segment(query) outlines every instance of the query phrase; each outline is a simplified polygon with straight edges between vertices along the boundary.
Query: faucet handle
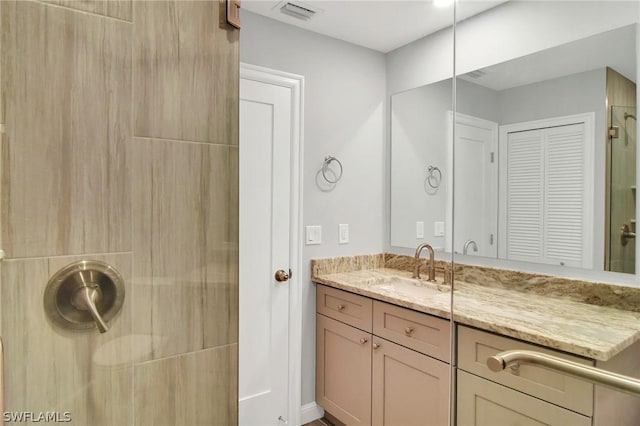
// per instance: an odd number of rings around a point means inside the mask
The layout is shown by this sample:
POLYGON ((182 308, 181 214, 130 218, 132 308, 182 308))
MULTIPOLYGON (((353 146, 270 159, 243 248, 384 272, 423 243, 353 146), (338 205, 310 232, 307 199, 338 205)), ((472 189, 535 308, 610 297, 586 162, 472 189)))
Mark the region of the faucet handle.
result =
POLYGON ((444 268, 443 284, 451 284, 452 282, 452 273, 451 268, 449 263, 444 263, 443 270, 444 268))

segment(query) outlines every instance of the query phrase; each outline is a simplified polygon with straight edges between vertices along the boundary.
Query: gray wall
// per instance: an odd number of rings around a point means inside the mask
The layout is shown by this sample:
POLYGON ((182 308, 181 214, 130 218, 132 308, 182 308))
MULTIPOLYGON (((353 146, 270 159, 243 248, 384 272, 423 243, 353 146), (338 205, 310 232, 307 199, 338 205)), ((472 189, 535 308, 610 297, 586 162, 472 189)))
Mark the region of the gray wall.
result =
POLYGON ((456 104, 457 112, 495 122, 501 123, 500 112, 499 108, 501 92, 496 91, 461 79, 457 79, 456 86, 456 104))
MULTIPOLYGON (((396 94, 391 97, 391 133, 390 246, 396 251, 402 248, 413 248, 423 242, 428 242, 437 249, 445 249, 445 237, 434 237, 434 221, 441 221, 446 223, 451 220, 446 215, 446 204, 448 199, 450 174, 447 141, 448 113, 453 110, 451 79, 445 80, 396 94), (425 186, 426 170, 429 165, 437 166, 442 172, 441 184, 437 191, 425 186), (416 238, 416 221, 423 221, 425 226, 424 238, 416 238)), ((457 85, 458 92, 457 101, 458 112, 493 121, 499 121, 499 110, 498 106, 499 92, 459 79, 457 85)))
MULTIPOLYGON (((446 168, 446 111, 451 109, 450 91, 442 90, 444 86, 450 87, 450 79, 397 94, 392 96, 391 181, 391 246, 414 247, 421 242, 415 239, 415 216, 425 220, 425 239, 439 246, 444 244, 432 235, 434 219, 447 221, 445 214, 447 186, 445 181, 436 195, 426 196, 420 184, 426 164, 436 162, 446 168)), ((599 137, 605 135, 605 69, 599 69, 504 90, 496 91, 461 79, 457 81, 457 112, 496 122, 501 125, 590 112, 596 113, 595 132, 596 142, 594 148, 595 167, 592 176, 594 180, 594 248, 593 265, 601 266, 604 252, 605 145, 599 137)), ((466 167, 458 162, 455 166, 466 167)))
POLYGON ((499 121, 501 125, 546 118, 588 112, 596 112, 599 127, 596 127, 596 133, 604 136, 604 106, 606 91, 605 69, 599 69, 568 76, 499 91, 499 121))
POLYGON ((391 246, 413 248, 424 242, 429 242, 436 250, 445 246, 444 237, 435 237, 433 232, 435 220, 445 222, 447 195, 449 189, 447 183, 448 168, 447 133, 448 113, 453 110, 451 78, 443 81, 393 95, 391 102, 391 205, 391 246), (437 190, 425 185, 428 165, 438 167, 442 173, 441 183, 437 190), (424 221, 424 238, 416 238, 416 221, 424 221))
MULTIPOLYGON (((302 277, 310 277, 309 263, 311 258, 381 252, 384 247, 384 237, 387 226, 384 216, 385 161, 385 58, 383 54, 269 19, 243 10, 240 43, 240 61, 305 76, 303 216, 303 225, 322 225, 322 245, 304 247, 302 277), (327 153, 336 156, 343 164, 345 175, 332 192, 323 192, 316 186, 316 175, 327 153), (350 244, 338 245, 338 225, 342 223, 350 224, 350 244)), ((315 288, 308 278, 303 278, 303 315, 302 404, 314 402, 315 346, 315 288)))

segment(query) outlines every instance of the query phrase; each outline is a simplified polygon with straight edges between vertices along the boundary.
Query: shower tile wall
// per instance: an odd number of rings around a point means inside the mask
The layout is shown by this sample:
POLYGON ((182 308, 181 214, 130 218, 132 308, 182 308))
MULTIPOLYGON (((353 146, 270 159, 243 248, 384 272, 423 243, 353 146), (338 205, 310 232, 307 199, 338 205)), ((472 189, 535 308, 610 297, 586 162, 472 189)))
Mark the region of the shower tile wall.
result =
POLYGON ((2 1, 2 54, 5 137, 3 146, 2 201, 2 248, 10 258, 17 258, 87 253, 122 252, 131 250, 131 216, 129 164, 126 150, 131 137, 131 51, 132 29, 129 23, 29 1, 7 2, 2 1))
POLYGON ((224 145, 197 143, 179 143, 163 140, 136 138, 134 150, 134 179, 133 187, 135 219, 134 226, 134 260, 136 276, 135 305, 143 306, 146 312, 134 324, 135 333, 153 337, 145 343, 150 346, 144 350, 150 360, 237 342, 237 286, 229 284, 235 282, 236 259, 231 250, 235 245, 236 214, 228 206, 235 204, 237 188, 234 180, 238 170, 230 159, 237 158, 237 148, 224 145), (173 242, 169 245, 161 243, 166 240, 173 242), (185 216, 184 210, 194 213, 185 216))
POLYGON ((134 46, 136 56, 134 93, 135 115, 135 132, 137 136, 227 144, 238 144, 238 101, 239 79, 223 78, 229 74, 229 64, 238 64, 238 49, 228 49, 229 44, 237 39, 237 32, 219 31, 218 26, 218 5, 216 1, 141 1, 134 4, 135 33, 134 46))
MULTIPOLYGON (((117 320, 112 322, 109 332, 103 335, 96 333, 76 333, 52 327, 45 316, 42 301, 45 287, 50 276, 66 264, 83 259, 82 255, 2 261, 2 336, 5 347, 5 410, 17 412, 71 412, 74 425, 130 425, 133 412, 132 375, 132 304, 126 304, 117 320)), ((111 264, 120 272, 126 283, 131 283, 131 254, 110 254, 106 255, 94 255, 90 258, 111 264)), ((131 295, 131 284, 126 286, 126 293, 131 295)))
POLYGON ((238 281, 237 274, 238 186, 238 33, 223 22, 224 5, 218 1, 48 1, 1 1, 0 122, 6 126, 2 137, 1 242, 7 257, 0 264, 0 321, 5 350, 6 411, 69 411, 75 425, 237 424, 237 361, 238 281), (78 259, 96 259, 113 264, 126 280, 125 306, 106 334, 69 332, 51 324, 44 315, 42 296, 49 277, 62 267, 78 259))
POLYGON ((132 21, 132 4, 131 0, 108 1, 80 0, 42 0, 42 1, 67 7, 110 17, 117 18, 128 21, 132 21))
POLYGON ((606 82, 607 98, 607 130, 612 124, 619 127, 620 137, 612 140, 615 145, 606 153, 610 157, 606 163, 611 163, 609 195, 612 199, 606 203, 611 206, 608 219, 607 227, 612 232, 607 236, 610 241, 609 270, 618 272, 635 273, 635 245, 633 241, 625 246, 620 243, 620 227, 624 224, 630 224, 633 232, 635 225, 630 221, 636 219, 635 215, 637 191, 630 188, 635 185, 636 178, 635 155, 636 148, 635 136, 631 137, 625 133, 630 129, 635 130, 636 122, 625 121, 623 114, 627 110, 619 106, 636 107, 636 84, 610 68, 607 68, 606 82), (613 124, 611 106, 615 106, 613 113, 617 121, 613 124), (624 125, 629 123, 629 129, 624 125))

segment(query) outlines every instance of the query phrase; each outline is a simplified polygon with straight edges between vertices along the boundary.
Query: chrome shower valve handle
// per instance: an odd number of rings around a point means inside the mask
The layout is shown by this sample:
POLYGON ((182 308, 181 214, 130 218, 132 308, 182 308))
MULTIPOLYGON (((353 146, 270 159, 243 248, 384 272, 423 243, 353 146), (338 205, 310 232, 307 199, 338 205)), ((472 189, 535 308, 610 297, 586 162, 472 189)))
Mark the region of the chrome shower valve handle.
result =
POLYGON ((100 294, 99 285, 92 283, 88 286, 84 286, 74 291, 71 300, 72 305, 76 307, 76 309, 88 311, 92 317, 100 333, 104 333, 109 330, 96 306, 100 299, 100 294))
POLYGON ((116 316, 123 306, 125 293, 123 278, 112 266, 102 262, 90 260, 86 260, 70 264, 56 272, 48 282, 44 295, 44 306, 47 316, 56 324, 64 328, 75 330, 85 330, 97 328, 100 333, 106 333, 109 329, 108 322, 116 316))

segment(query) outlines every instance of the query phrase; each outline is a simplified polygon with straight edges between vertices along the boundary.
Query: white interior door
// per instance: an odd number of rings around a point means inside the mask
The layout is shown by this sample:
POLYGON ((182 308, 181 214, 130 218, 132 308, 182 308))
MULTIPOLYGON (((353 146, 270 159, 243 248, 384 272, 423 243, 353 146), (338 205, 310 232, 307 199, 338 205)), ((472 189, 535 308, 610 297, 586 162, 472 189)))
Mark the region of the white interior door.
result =
POLYGON ((291 93, 289 88, 246 79, 240 79, 240 185, 240 245, 239 380, 239 424, 244 425, 279 425, 289 416, 289 283, 276 281, 275 272, 281 269, 289 273, 290 264, 291 146, 291 93))
POLYGON ((454 252, 463 253, 465 242, 471 240, 477 244, 478 252, 470 246, 466 254, 493 257, 497 256, 497 242, 498 212, 497 191, 498 187, 497 168, 497 158, 498 124, 493 122, 462 114, 456 113, 455 167, 454 210, 454 218, 455 230, 453 245, 454 252))

